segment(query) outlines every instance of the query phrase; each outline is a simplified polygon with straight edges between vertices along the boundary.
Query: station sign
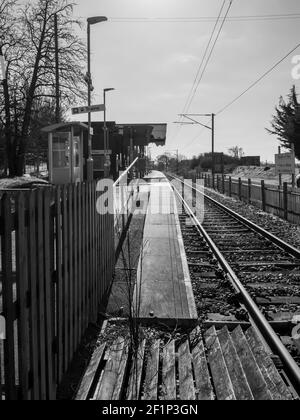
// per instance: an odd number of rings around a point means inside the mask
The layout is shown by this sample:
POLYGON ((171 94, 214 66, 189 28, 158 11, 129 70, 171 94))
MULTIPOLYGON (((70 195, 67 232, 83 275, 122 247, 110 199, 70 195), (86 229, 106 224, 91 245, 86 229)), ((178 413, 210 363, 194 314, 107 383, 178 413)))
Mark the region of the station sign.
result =
POLYGON ((295 174, 295 156, 294 152, 289 152, 291 153, 285 153, 277 154, 275 155, 276 175, 280 175, 287 174, 291 175, 295 174))
POLYGON ((104 112, 105 108, 104 104, 98 104, 100 105, 96 105, 79 107, 72 108, 72 115, 82 114, 92 112, 104 112))

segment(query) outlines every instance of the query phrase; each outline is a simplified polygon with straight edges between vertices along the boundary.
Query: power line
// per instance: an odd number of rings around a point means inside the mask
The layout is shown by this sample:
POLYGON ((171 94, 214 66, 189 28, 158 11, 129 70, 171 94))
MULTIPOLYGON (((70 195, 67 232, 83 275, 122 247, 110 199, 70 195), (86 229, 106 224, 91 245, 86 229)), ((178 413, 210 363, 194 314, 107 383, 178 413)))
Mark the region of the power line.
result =
MULTIPOLYGON (((160 23, 168 22, 172 23, 181 22, 209 22, 216 21, 217 17, 206 16, 208 17, 110 17, 109 20, 113 22, 149 22, 162 22, 160 23)), ((232 22, 235 21, 252 21, 279 20, 300 19, 300 13, 292 13, 290 14, 278 14, 252 15, 230 16, 227 20, 232 22)))
POLYGON ((205 65, 203 69, 200 77, 195 87, 191 98, 187 107, 186 113, 189 109, 192 103, 197 91, 200 84, 203 78, 208 65, 211 58, 217 42, 219 38, 224 25, 229 12, 233 2, 233 0, 230 0, 225 16, 224 16, 220 27, 216 38, 212 47, 210 53, 208 57, 205 65))
MULTIPOLYGON (((204 53, 200 64, 197 71, 195 78, 190 91, 183 109, 182 113, 185 113, 190 99, 192 94, 193 94, 193 90, 196 85, 201 69, 205 59, 215 32, 218 24, 220 20, 221 15, 226 2, 226 0, 224 0, 220 10, 211 34, 204 53)), ((181 119, 179 120, 182 120, 182 116, 181 119)))
POLYGON ((218 112, 216 115, 218 115, 222 113, 232 105, 235 103, 242 97, 258 84, 268 75, 296 50, 300 47, 300 43, 290 51, 274 65, 246 89, 239 95, 220 110, 218 112))

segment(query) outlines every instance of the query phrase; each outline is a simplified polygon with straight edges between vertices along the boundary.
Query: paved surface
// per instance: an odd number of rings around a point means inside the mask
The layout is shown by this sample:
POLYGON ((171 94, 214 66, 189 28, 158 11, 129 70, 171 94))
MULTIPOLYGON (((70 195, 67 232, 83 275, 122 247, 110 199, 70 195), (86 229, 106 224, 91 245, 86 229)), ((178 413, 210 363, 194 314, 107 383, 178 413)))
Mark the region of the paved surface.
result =
POLYGON ((174 194, 167 180, 162 173, 153 170, 147 178, 150 189, 150 197, 145 222, 142 250, 140 257, 137 274, 137 283, 134 296, 133 307, 135 315, 146 321, 155 318, 160 322, 175 325, 190 325, 197 319, 197 314, 181 232, 174 194))

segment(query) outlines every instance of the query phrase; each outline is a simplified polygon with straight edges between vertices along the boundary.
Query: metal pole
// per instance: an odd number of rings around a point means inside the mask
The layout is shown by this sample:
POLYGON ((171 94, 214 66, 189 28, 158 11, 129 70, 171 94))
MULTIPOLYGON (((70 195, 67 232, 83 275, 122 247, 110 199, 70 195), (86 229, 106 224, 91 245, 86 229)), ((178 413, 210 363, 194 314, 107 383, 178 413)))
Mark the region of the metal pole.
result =
MULTIPOLYGON (((91 126, 91 112, 88 112, 88 149, 87 170, 87 180, 90 181, 93 179, 93 166, 92 151, 91 153, 92 147, 91 126)), ((90 24, 88 21, 87 27, 88 59, 88 105, 90 108, 91 104, 91 85, 92 81, 91 76, 91 59, 90 54, 91 56, 90 39, 90 24)))
POLYGON ((55 13, 54 18, 54 22, 55 42, 55 58, 56 78, 56 107, 55 114, 56 122, 59 123, 60 121, 60 91, 59 70, 59 60, 58 39, 58 26, 57 13, 55 13))
POLYGON ((212 113, 211 118, 212 116, 212 177, 213 183, 212 185, 214 189, 215 187, 215 178, 214 180, 215 174, 215 156, 214 152, 215 144, 214 146, 215 140, 215 114, 212 113))

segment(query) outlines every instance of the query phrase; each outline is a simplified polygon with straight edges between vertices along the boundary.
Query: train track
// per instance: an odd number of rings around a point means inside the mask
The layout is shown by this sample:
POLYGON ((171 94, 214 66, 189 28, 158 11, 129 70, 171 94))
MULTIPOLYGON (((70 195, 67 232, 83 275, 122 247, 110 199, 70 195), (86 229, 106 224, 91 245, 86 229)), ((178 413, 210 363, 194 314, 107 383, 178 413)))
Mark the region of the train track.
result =
POLYGON ((200 223, 191 206, 193 192, 197 189, 190 184, 185 183, 185 198, 181 194, 182 179, 168 175, 169 180, 178 181, 178 188, 172 183, 179 205, 183 207, 180 217, 181 226, 199 317, 205 323, 234 325, 245 323, 252 323, 275 355, 279 356, 285 371, 298 392, 300 392, 300 349, 292 338, 300 323, 300 251, 208 196, 203 191, 197 190, 204 198, 204 216, 200 223), (189 203, 184 199, 189 195, 189 203))

